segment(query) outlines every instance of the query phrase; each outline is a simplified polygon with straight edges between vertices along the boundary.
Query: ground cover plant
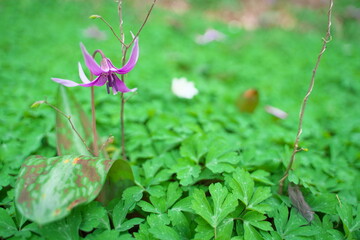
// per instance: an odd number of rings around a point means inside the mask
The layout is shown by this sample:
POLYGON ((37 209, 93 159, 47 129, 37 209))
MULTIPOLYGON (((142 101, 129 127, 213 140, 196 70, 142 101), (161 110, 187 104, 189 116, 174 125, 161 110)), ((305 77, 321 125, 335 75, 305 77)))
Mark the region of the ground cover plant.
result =
MULTIPOLYGON (((176 1, 158 1, 152 10, 153 1, 123 1, 121 5, 125 41, 119 29, 118 1, 14 1, 0 1, 1 50, 0 75, 2 86, 1 102, 0 199, 0 238, 9 239, 306 239, 360 239, 359 177, 360 139, 358 96, 360 92, 359 4, 355 1, 336 2, 332 10, 332 40, 325 36, 329 3, 308 7, 281 1, 274 4, 264 19, 249 23, 246 19, 237 19, 234 12, 242 16, 253 11, 251 1, 176 1), (97 67, 83 59, 80 41, 90 53, 99 48, 107 59, 96 54, 95 61, 104 67, 108 58, 119 69, 107 75, 102 85, 93 88, 94 97, 91 105, 92 89, 79 86, 68 88, 49 78, 64 78, 79 83, 78 61, 96 75, 97 67), (279 184, 291 159, 299 118, 299 109, 305 95, 322 44, 328 45, 316 74, 316 82, 303 119, 303 133, 295 150, 307 149, 298 153, 285 182, 283 191, 279 195, 279 184), (112 74, 116 74, 127 86, 115 87, 118 80, 112 74), (102 17, 112 26, 117 36, 113 35, 102 17), (94 111, 96 107, 96 122, 91 122, 94 111), (107 94, 113 90, 128 93, 107 94)), ((88 69, 83 68, 84 74, 92 81, 88 69)))

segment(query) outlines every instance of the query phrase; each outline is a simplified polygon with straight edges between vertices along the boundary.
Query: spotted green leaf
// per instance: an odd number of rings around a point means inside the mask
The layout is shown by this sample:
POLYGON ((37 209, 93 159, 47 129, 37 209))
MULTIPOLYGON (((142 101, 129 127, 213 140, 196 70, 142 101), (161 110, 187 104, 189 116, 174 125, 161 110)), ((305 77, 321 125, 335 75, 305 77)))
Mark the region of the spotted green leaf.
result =
MULTIPOLYGON (((81 106, 77 101, 75 97, 68 88, 62 87, 64 86, 59 86, 59 90, 57 96, 57 102, 56 106, 67 115, 71 117, 71 120, 75 128, 79 133, 83 137, 89 140, 91 132, 90 133, 91 126, 87 116, 81 106)), ((57 147, 58 155, 74 154, 89 154, 84 144, 77 134, 72 128, 67 118, 57 112, 56 115, 56 123, 57 147)))
POLYGON ((101 189, 106 177, 107 173, 113 162, 104 158, 76 155, 68 155, 59 157, 47 158, 40 156, 32 156, 25 160, 20 170, 15 189, 15 199, 18 210, 26 217, 31 220, 40 224, 48 223, 62 218, 68 215, 73 208, 82 203, 87 203, 93 200, 97 195, 101 189))

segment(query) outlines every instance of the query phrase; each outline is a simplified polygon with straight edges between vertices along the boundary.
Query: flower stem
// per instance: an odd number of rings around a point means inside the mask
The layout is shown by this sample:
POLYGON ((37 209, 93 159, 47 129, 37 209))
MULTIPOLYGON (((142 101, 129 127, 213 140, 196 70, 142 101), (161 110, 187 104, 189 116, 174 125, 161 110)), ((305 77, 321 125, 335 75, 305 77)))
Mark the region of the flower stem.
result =
POLYGON ((98 156, 99 151, 98 150, 98 138, 96 128, 96 119, 95 104, 95 100, 94 87, 91 87, 91 103, 92 119, 92 123, 93 141, 93 151, 95 156, 98 156))
POLYGON ((125 145, 125 134, 124 117, 124 112, 125 102, 124 93, 121 93, 121 106, 120 115, 121 133, 121 146, 122 158, 123 160, 127 160, 125 145))
MULTIPOLYGON (((124 44, 125 42, 125 38, 123 24, 122 4, 122 0, 118 0, 118 9, 119 21, 120 37, 121 38, 117 37, 121 44, 122 52, 122 66, 124 66, 126 62, 126 54, 128 50, 139 35, 147 22, 152 11, 157 0, 153 0, 153 2, 141 26, 138 31, 129 44, 124 44)), ((125 104, 127 100, 127 98, 126 100, 123 92, 121 95, 121 105, 120 116, 121 138, 121 144, 122 156, 123 160, 127 160, 125 144, 125 132, 124 111, 125 104)), ((121 79, 124 83, 125 81, 125 75, 121 75, 121 79)))
POLYGON ((295 139, 293 151, 291 156, 290 161, 284 174, 282 178, 280 179, 279 184, 279 189, 278 191, 280 195, 281 193, 282 195, 284 182, 287 178, 294 162, 296 154, 304 150, 303 148, 299 148, 299 145, 300 137, 302 133, 302 128, 304 115, 307 104, 308 99, 312 92, 314 86, 316 73, 322 56, 325 51, 327 47, 327 43, 332 40, 331 39, 331 16, 333 4, 333 0, 330 0, 330 3, 328 12, 327 17, 328 15, 328 22, 327 31, 325 36, 326 37, 321 40, 323 40, 323 44, 320 52, 318 56, 317 61, 314 68, 312 72, 312 76, 308 90, 302 102, 299 118, 299 122, 297 134, 295 139))

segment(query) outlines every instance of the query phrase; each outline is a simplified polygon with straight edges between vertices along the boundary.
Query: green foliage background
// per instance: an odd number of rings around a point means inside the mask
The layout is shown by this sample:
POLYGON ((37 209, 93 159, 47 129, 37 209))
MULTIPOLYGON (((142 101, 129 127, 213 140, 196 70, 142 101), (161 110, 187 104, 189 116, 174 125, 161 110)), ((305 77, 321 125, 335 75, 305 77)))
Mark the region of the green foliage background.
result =
MULTIPOLYGON (((187 13, 177 14, 157 6, 140 37, 140 58, 136 68, 126 77, 129 88, 138 87, 138 93, 126 105, 126 133, 128 154, 134 171, 136 185, 126 190, 122 198, 106 208, 95 202, 75 211, 70 217, 40 229, 33 223, 26 222, 16 213, 13 203, 15 179, 23 160, 33 154, 56 156, 55 127, 55 114, 50 108, 30 109, 31 103, 45 98, 53 103, 58 86, 49 78, 56 77, 78 81, 77 62, 83 62, 78 42, 83 42, 89 51, 101 48, 116 66, 120 66, 120 46, 100 21, 87 19, 92 14, 102 15, 115 27, 118 23, 116 5, 113 1, 74 1, 2 0, 0 4, 0 80, 1 86, 0 107, 0 225, 10 230, 0 230, 0 236, 36 239, 48 237, 59 231, 71 234, 65 238, 114 239, 121 233, 125 240, 133 236, 139 239, 188 239, 212 239, 216 227, 224 234, 217 239, 256 239, 260 238, 275 239, 337 239, 359 237, 359 207, 360 189, 358 185, 360 162, 360 110, 358 103, 360 92, 360 22, 348 16, 349 6, 359 9, 357 1, 334 2, 333 39, 329 44, 317 74, 315 88, 307 109, 301 146, 309 148, 309 152, 299 154, 290 180, 303 186, 302 190, 316 214, 313 224, 304 229, 299 227, 306 223, 295 209, 289 210, 289 199, 276 195, 277 185, 289 158, 298 122, 299 107, 308 85, 326 27, 326 9, 310 9, 289 5, 286 9, 298 19, 298 27, 288 30, 277 28, 261 28, 251 31, 234 27, 218 20, 210 20, 204 16, 204 5, 199 0, 187 13), (237 178, 252 182, 256 189, 269 188, 260 194, 267 201, 265 209, 252 209, 240 193, 252 189, 234 190, 232 180, 237 178), (171 93, 171 79, 183 76, 194 82, 201 93, 192 100, 179 99, 171 93), (257 88, 260 94, 260 105, 254 114, 239 113, 235 104, 239 95, 248 88, 257 88), (194 38, 208 28, 214 28, 227 35, 226 41, 204 45, 195 44, 194 38), (84 38, 83 30, 96 25, 108 35, 107 41, 84 38), (223 197, 236 204, 225 206, 227 214, 216 222, 210 221, 206 214, 215 214, 222 202, 215 199, 223 197), (290 115, 286 120, 276 120, 262 109, 267 104, 283 109, 290 115), (140 197, 132 200, 126 193, 133 190, 140 197), (163 196, 173 196, 177 192, 178 199, 162 200, 163 196), (197 205, 209 204, 209 213, 197 205), (136 214, 118 216, 125 211, 136 214), (133 227, 140 224, 140 230, 133 227)), ((119 98, 107 94, 104 88, 96 88, 99 132, 105 138, 111 134, 116 138, 112 148, 116 151, 119 147, 119 98)), ((142 21, 149 5, 124 3, 126 32, 136 32, 142 21)), ((71 90, 89 113, 89 88, 73 88, 71 90)), ((218 8, 219 4, 211 3, 210 8, 218 8)))

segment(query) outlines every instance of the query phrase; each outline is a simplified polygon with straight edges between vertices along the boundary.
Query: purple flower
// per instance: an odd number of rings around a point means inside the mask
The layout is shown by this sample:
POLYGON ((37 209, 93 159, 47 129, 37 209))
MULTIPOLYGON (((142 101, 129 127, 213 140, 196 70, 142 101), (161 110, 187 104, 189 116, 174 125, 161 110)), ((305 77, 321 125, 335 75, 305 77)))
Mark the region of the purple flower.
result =
POLYGON ((93 75, 97 76, 97 78, 91 82, 87 78, 82 68, 80 63, 78 64, 79 70, 79 76, 83 83, 79 84, 70 80, 55 78, 50 78, 54 81, 68 87, 80 86, 84 87, 103 86, 106 82, 108 94, 110 91, 110 87, 115 95, 118 91, 123 93, 136 91, 138 89, 130 89, 126 86, 124 82, 120 80, 116 74, 125 74, 131 71, 135 66, 139 56, 139 52, 138 39, 134 40, 134 45, 132 49, 130 58, 126 64, 121 68, 116 68, 109 59, 105 57, 101 50, 97 50, 102 56, 101 62, 99 66, 91 55, 87 51, 84 45, 80 42, 80 46, 84 57, 85 63, 87 67, 93 75))

